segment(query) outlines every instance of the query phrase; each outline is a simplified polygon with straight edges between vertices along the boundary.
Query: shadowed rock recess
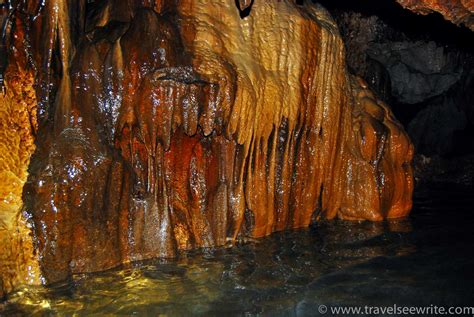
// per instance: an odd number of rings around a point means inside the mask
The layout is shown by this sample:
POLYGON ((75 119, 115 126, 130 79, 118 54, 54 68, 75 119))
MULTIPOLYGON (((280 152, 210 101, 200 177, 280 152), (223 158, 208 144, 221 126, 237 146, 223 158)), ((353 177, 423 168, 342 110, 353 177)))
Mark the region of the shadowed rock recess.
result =
MULTIPOLYGON (((28 221, 19 237, 7 243, 18 247, 19 240, 34 244, 35 248, 16 248, 19 258, 7 257, 3 246, 0 252, 0 276, 7 291, 19 283, 49 283, 65 279, 74 273, 103 270, 126 262, 156 257, 174 257, 178 250, 218 246, 246 237, 261 237, 276 231, 307 226, 318 219, 379 220, 406 216, 410 210, 413 186, 412 167, 413 146, 388 107, 373 94, 362 80, 347 74, 344 47, 335 24, 324 8, 313 4, 298 5, 287 1, 256 1, 245 18, 241 11, 251 2, 224 0, 140 1, 106 0, 88 4, 84 1, 28 1, 28 6, 16 8, 14 36, 5 81, 8 93, 1 97, 1 104, 13 103, 12 112, 33 108, 38 114, 36 148, 28 167, 29 175, 23 191, 23 213, 17 206, 8 218, 5 209, 0 210, 0 239, 7 239, 15 229, 13 221, 20 218, 28 221), (13 67, 20 78, 35 78, 36 97, 22 91, 33 86, 29 81, 13 87, 13 67), (34 276, 29 281, 13 282, 12 274, 34 276), (33 273, 38 264, 42 273, 33 273)), ((12 136, 2 139, 2 161, 16 145, 12 136)), ((0 134, 8 130, 9 114, 1 112, 0 134)), ((21 191, 25 176, 10 191, 21 191)), ((26 172, 27 162, 20 167, 26 172)), ((12 167, 1 165, 8 172, 12 167)))

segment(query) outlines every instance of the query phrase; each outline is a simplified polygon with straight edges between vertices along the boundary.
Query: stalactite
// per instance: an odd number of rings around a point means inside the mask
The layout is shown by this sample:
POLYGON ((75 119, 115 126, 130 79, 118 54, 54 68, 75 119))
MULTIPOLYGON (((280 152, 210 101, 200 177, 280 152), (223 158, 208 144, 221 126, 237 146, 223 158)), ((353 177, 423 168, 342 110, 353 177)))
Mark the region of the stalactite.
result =
POLYGON ((75 4, 80 10, 74 14, 72 1, 47 0, 39 19, 26 21, 31 31, 31 47, 26 49, 38 71, 36 75, 40 120, 36 150, 29 168, 30 175, 23 194, 24 212, 30 219, 44 281, 48 283, 65 279, 73 273, 103 270, 126 262, 156 257, 174 257, 179 250, 219 246, 247 237, 261 237, 285 229, 304 227, 321 218, 365 219, 372 220, 404 216, 410 211, 412 186, 411 163, 413 148, 403 129, 388 108, 367 89, 366 84, 346 73, 344 47, 335 24, 324 8, 313 4, 298 5, 290 1, 239 1, 241 11, 252 4, 251 14, 242 18, 233 0, 204 1, 105 1, 95 4, 84 22, 75 21, 85 16, 83 0, 75 4), (82 24, 84 32, 75 35, 82 24))

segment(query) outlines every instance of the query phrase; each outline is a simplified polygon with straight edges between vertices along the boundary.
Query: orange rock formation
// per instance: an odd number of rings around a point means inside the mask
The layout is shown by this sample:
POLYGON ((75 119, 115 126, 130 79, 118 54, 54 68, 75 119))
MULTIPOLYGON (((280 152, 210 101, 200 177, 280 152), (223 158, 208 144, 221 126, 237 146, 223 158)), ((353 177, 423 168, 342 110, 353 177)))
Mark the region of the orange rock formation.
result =
POLYGON ((444 18, 458 25, 464 25, 473 31, 474 31, 474 0, 397 0, 403 7, 420 14, 426 15, 435 12, 439 13, 444 16, 444 18))
MULTIPOLYGON (((38 284, 40 275, 37 259, 34 255, 33 244, 31 237, 31 228, 21 211, 23 186, 27 179, 27 170, 31 155, 35 149, 34 142, 34 135, 37 128, 36 123, 36 99, 34 87, 34 80, 32 71, 26 68, 26 57, 23 50, 18 50, 13 53, 10 64, 5 74, 5 92, 0 92, 0 293, 12 290, 18 284, 38 284)), ((21 25, 17 25, 19 32, 14 44, 19 48, 23 48, 21 25)))
MULTIPOLYGON (((37 91, 40 123, 37 139, 37 148, 30 165, 30 175, 24 191, 25 214, 30 220, 44 281, 51 282, 64 279, 73 273, 103 270, 125 262, 155 257, 172 257, 179 250, 223 245, 243 237, 260 237, 276 231, 307 226, 313 221, 323 218, 379 220, 406 216, 410 210, 413 183, 411 163, 413 148, 406 134, 387 106, 369 91, 365 83, 347 73, 344 58, 344 47, 335 24, 324 8, 316 5, 298 5, 289 1, 257 1, 252 5, 251 14, 242 19, 234 1, 185 0, 175 2, 106 0, 96 6, 83 25, 85 1, 73 2, 48 0, 37 19, 28 20, 30 46, 27 50, 36 68, 37 91)), ((249 5, 248 1, 239 1, 240 10, 249 5)))

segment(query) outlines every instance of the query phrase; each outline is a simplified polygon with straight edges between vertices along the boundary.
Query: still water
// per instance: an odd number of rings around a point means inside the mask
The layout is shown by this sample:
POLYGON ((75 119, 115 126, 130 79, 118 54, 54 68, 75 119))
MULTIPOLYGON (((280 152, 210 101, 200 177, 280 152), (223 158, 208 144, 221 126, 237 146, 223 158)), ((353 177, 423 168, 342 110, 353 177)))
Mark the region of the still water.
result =
POLYGON ((133 315, 144 316, 171 315, 186 316, 190 315, 221 316, 237 315, 292 316, 318 315, 318 306, 322 304, 329 306, 390 306, 394 304, 408 306, 474 306, 474 197, 472 189, 445 187, 434 189, 416 191, 413 214, 407 219, 380 223, 336 221, 318 224, 308 229, 276 234, 253 242, 244 243, 232 248, 198 251, 181 255, 177 261, 151 261, 96 274, 76 276, 73 281, 46 289, 40 288, 22 289, 11 295, 8 302, 0 305, 0 315, 62 315, 133 315))

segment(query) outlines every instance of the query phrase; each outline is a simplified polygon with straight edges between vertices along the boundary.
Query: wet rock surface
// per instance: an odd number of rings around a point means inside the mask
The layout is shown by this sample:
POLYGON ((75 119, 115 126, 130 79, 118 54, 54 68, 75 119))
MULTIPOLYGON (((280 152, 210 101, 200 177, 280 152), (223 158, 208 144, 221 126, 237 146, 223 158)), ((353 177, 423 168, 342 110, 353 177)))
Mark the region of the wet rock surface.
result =
MULTIPOLYGON (((380 220, 405 216, 411 210, 413 145, 387 105, 369 90, 366 82, 347 73, 343 45, 335 23, 324 8, 318 5, 301 5, 279 1, 255 3, 244 19, 233 1, 186 1, 168 5, 161 2, 106 1, 93 3, 50 0, 39 4, 41 13, 34 19, 24 19, 29 28, 27 54, 35 73, 39 126, 36 138, 36 151, 29 166, 29 177, 23 193, 24 215, 30 222, 44 284, 67 279, 71 274, 104 270, 124 263, 158 257, 173 257, 181 250, 218 246, 287 229, 304 227, 320 219, 380 220)), ((241 9, 249 4, 243 0, 241 9)))
POLYGON ((13 51, 9 65, 2 74, 5 81, 2 83, 4 90, 0 91, 0 296, 12 290, 16 285, 25 284, 39 284, 40 278, 38 263, 34 253, 33 241, 31 235, 31 227, 27 222, 27 218, 21 213, 22 203, 22 191, 28 175, 27 171, 31 156, 35 149, 34 143, 37 128, 36 111, 37 102, 35 93, 33 72, 27 67, 22 32, 23 25, 17 22, 16 27, 19 32, 17 37, 9 39, 19 50, 13 51))
POLYGON ((309 228, 279 233, 250 242, 239 244, 231 248, 222 248, 184 252, 175 260, 155 260, 136 263, 102 273, 74 275, 73 280, 47 288, 31 287, 21 289, 11 295, 8 302, 0 305, 0 315, 89 315, 93 314, 160 315, 231 315, 312 316, 317 314, 319 305, 326 305, 329 311, 332 307, 356 307, 373 306, 386 308, 394 305, 416 307, 435 305, 439 307, 460 306, 471 307, 474 296, 472 247, 474 218, 472 189, 441 183, 437 188, 415 191, 413 210, 409 218, 380 222, 352 222, 339 220, 320 222, 309 228), (445 217, 446 213, 457 217, 445 217))

